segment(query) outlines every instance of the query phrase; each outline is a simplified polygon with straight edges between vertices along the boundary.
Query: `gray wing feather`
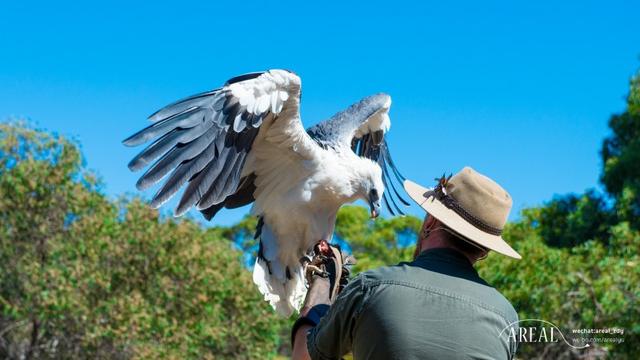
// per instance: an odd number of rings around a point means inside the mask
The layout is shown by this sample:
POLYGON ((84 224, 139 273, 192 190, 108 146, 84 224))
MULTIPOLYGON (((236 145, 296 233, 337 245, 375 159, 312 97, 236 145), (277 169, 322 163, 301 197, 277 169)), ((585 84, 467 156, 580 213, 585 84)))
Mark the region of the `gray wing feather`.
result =
POLYGON ((258 133, 259 129, 253 129, 239 137, 243 142, 233 142, 234 137, 232 133, 227 133, 225 137, 219 137, 216 141, 216 154, 215 161, 210 161, 208 165, 191 180, 182 197, 176 209, 176 216, 182 215, 192 206, 197 205, 199 210, 203 210, 220 202, 225 200, 225 197, 233 194, 237 188, 240 178, 240 170, 236 173, 232 173, 233 168, 237 165, 241 170, 254 139, 258 133), (229 193, 223 193, 224 187, 221 187, 220 182, 224 182, 229 181, 229 189, 234 189, 229 193))
POLYGON ((187 181, 202 170, 215 156, 215 143, 212 143, 200 154, 194 158, 186 162, 181 163, 170 177, 154 197, 151 206, 156 208, 160 206, 172 197, 180 188, 187 181))
POLYGON ((201 119, 200 109, 196 107, 192 107, 182 112, 155 123, 124 140, 123 143, 128 146, 137 146, 146 142, 154 138, 162 136, 174 129, 178 128, 185 129, 198 125, 201 119))
POLYGON ((166 106, 149 116, 149 120, 156 122, 170 117, 177 114, 181 113, 190 108, 200 108, 205 107, 218 98, 211 99, 213 95, 220 94, 220 89, 215 89, 213 90, 197 94, 172 103, 166 106))
MULTIPOLYGON (((252 202, 255 176, 251 173, 248 177, 240 178, 246 159, 264 118, 270 114, 271 107, 260 113, 249 113, 228 88, 221 88, 195 95, 171 104, 154 113, 149 117, 154 123, 123 141, 126 146, 136 146, 154 139, 156 140, 131 160, 129 167, 132 171, 139 170, 155 161, 153 165, 142 175, 137 184, 139 189, 145 189, 157 183, 170 174, 167 180, 154 196, 151 202, 152 207, 158 207, 173 197, 184 184, 189 182, 176 209, 176 216, 181 215, 194 205, 209 219, 221 208, 226 205, 225 200, 229 198, 231 206, 239 206, 252 202)), ((231 79, 228 84, 255 78, 262 73, 254 73, 231 79)))
POLYGON ((217 198, 223 194, 221 194, 225 183, 229 177, 237 160, 242 158, 241 154, 237 153, 235 149, 231 148, 232 150, 227 154, 225 163, 217 175, 215 179, 205 192, 200 198, 197 204, 199 209, 204 209, 219 202, 217 198))
POLYGON ((209 122, 202 122, 194 127, 185 129, 179 127, 172 130, 163 136, 132 159, 128 166, 133 171, 140 170, 169 150, 180 144, 187 144, 205 133, 213 124, 209 122))
POLYGON ((219 203, 201 211, 203 215, 207 220, 211 220, 216 215, 218 211, 224 208, 232 209, 247 205, 251 203, 255 200, 253 194, 256 188, 254 183, 256 176, 252 173, 251 175, 242 178, 236 192, 226 198, 224 202, 219 203))
POLYGON ((344 145, 349 146, 357 129, 373 115, 384 107, 389 100, 389 95, 381 93, 366 97, 344 110, 339 112, 329 119, 318 124, 308 129, 307 132, 319 145, 325 148, 330 147, 336 147, 344 145))
POLYGON ((148 188, 159 181, 180 164, 201 154, 209 145, 219 132, 219 128, 215 126, 211 126, 208 130, 199 137, 187 143, 179 143, 160 158, 137 182, 137 188, 141 190, 148 188))
POLYGON ((243 153, 237 153, 232 159, 231 155, 225 166, 224 171, 219 175, 214 184, 209 189, 198 203, 198 209, 203 210, 209 207, 224 201, 227 197, 235 192, 236 188, 232 185, 236 182, 233 180, 239 178, 239 173, 241 169, 240 165, 244 163, 244 159, 247 155, 243 153))
POLYGON ((231 209, 243 206, 250 203, 254 201, 253 194, 256 189, 255 183, 256 175, 252 173, 252 174, 241 179, 241 184, 236 192, 225 200, 225 207, 231 209))
POLYGON ((191 181, 189 183, 176 209, 176 215, 182 214, 188 210, 191 206, 195 205, 217 178, 226 162, 229 151, 229 148, 225 148, 222 153, 219 154, 217 161, 211 162, 191 181))

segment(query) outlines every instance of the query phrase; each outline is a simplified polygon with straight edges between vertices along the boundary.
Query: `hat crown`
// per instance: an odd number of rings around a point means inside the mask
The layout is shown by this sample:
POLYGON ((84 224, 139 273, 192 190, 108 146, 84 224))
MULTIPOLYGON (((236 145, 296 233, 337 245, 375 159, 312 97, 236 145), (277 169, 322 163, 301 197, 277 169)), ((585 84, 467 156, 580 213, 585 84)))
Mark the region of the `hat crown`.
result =
POLYGON ((502 229, 506 223, 512 206, 512 198, 501 186, 489 178, 479 173, 470 167, 465 167, 448 181, 446 187, 446 193, 458 203, 467 212, 491 227, 502 229))

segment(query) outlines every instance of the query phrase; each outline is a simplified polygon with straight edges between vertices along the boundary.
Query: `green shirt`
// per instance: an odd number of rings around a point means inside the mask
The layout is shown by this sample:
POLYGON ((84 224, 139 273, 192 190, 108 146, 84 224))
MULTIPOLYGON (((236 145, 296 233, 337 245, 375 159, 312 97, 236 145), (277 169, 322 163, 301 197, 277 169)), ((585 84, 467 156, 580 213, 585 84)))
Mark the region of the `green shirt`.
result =
POLYGON ((481 279, 469 261, 459 253, 451 249, 439 248, 423 252, 412 263, 401 263, 395 266, 385 267, 362 273, 349 283, 320 322, 308 335, 308 349, 312 359, 338 359, 351 351, 356 359, 513 359, 517 346, 503 329, 518 321, 517 313, 509 302, 495 289, 481 279))

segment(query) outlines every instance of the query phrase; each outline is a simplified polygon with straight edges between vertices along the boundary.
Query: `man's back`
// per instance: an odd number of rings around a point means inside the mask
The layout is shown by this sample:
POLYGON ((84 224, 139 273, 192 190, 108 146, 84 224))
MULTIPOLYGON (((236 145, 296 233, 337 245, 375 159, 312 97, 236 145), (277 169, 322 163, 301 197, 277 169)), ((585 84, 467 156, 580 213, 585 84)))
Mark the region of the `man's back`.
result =
POLYGON ((512 358, 515 353, 515 343, 509 342, 508 331, 500 332, 511 324, 517 321, 517 314, 509 302, 500 294, 481 279, 465 257, 452 249, 432 249, 422 253, 414 262, 385 267, 363 273, 348 286, 322 321, 309 335, 308 347, 313 358, 338 358, 347 351, 352 350, 355 359, 498 359, 512 358))

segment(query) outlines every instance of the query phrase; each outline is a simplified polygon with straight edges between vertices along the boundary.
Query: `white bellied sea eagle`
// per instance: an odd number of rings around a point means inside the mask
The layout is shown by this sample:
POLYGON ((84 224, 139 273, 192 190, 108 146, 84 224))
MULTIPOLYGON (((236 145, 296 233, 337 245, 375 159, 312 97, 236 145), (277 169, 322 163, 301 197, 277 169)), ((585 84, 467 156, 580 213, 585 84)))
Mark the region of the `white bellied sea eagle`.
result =
POLYGON ((325 121, 305 130, 300 118, 301 81, 297 75, 287 70, 270 70, 265 72, 246 74, 230 79, 220 88, 193 96, 169 105, 150 116, 151 125, 123 141, 126 146, 136 146, 152 140, 151 144, 131 160, 128 167, 134 172, 152 164, 136 183, 137 189, 144 190, 167 178, 150 202, 156 209, 175 195, 182 186, 187 184, 175 211, 176 216, 182 215, 194 206, 209 220, 222 208, 234 208, 253 203, 252 213, 259 218, 256 236, 259 242, 259 249, 252 278, 265 298, 280 314, 287 316, 299 309, 307 291, 300 259, 320 240, 332 240, 337 211, 342 205, 361 199, 368 203, 372 217, 379 216, 382 201, 392 215, 403 213, 395 199, 408 206, 396 189, 394 182, 404 180, 392 161, 384 136, 390 127, 389 110, 392 100, 386 93, 368 96, 325 121))

